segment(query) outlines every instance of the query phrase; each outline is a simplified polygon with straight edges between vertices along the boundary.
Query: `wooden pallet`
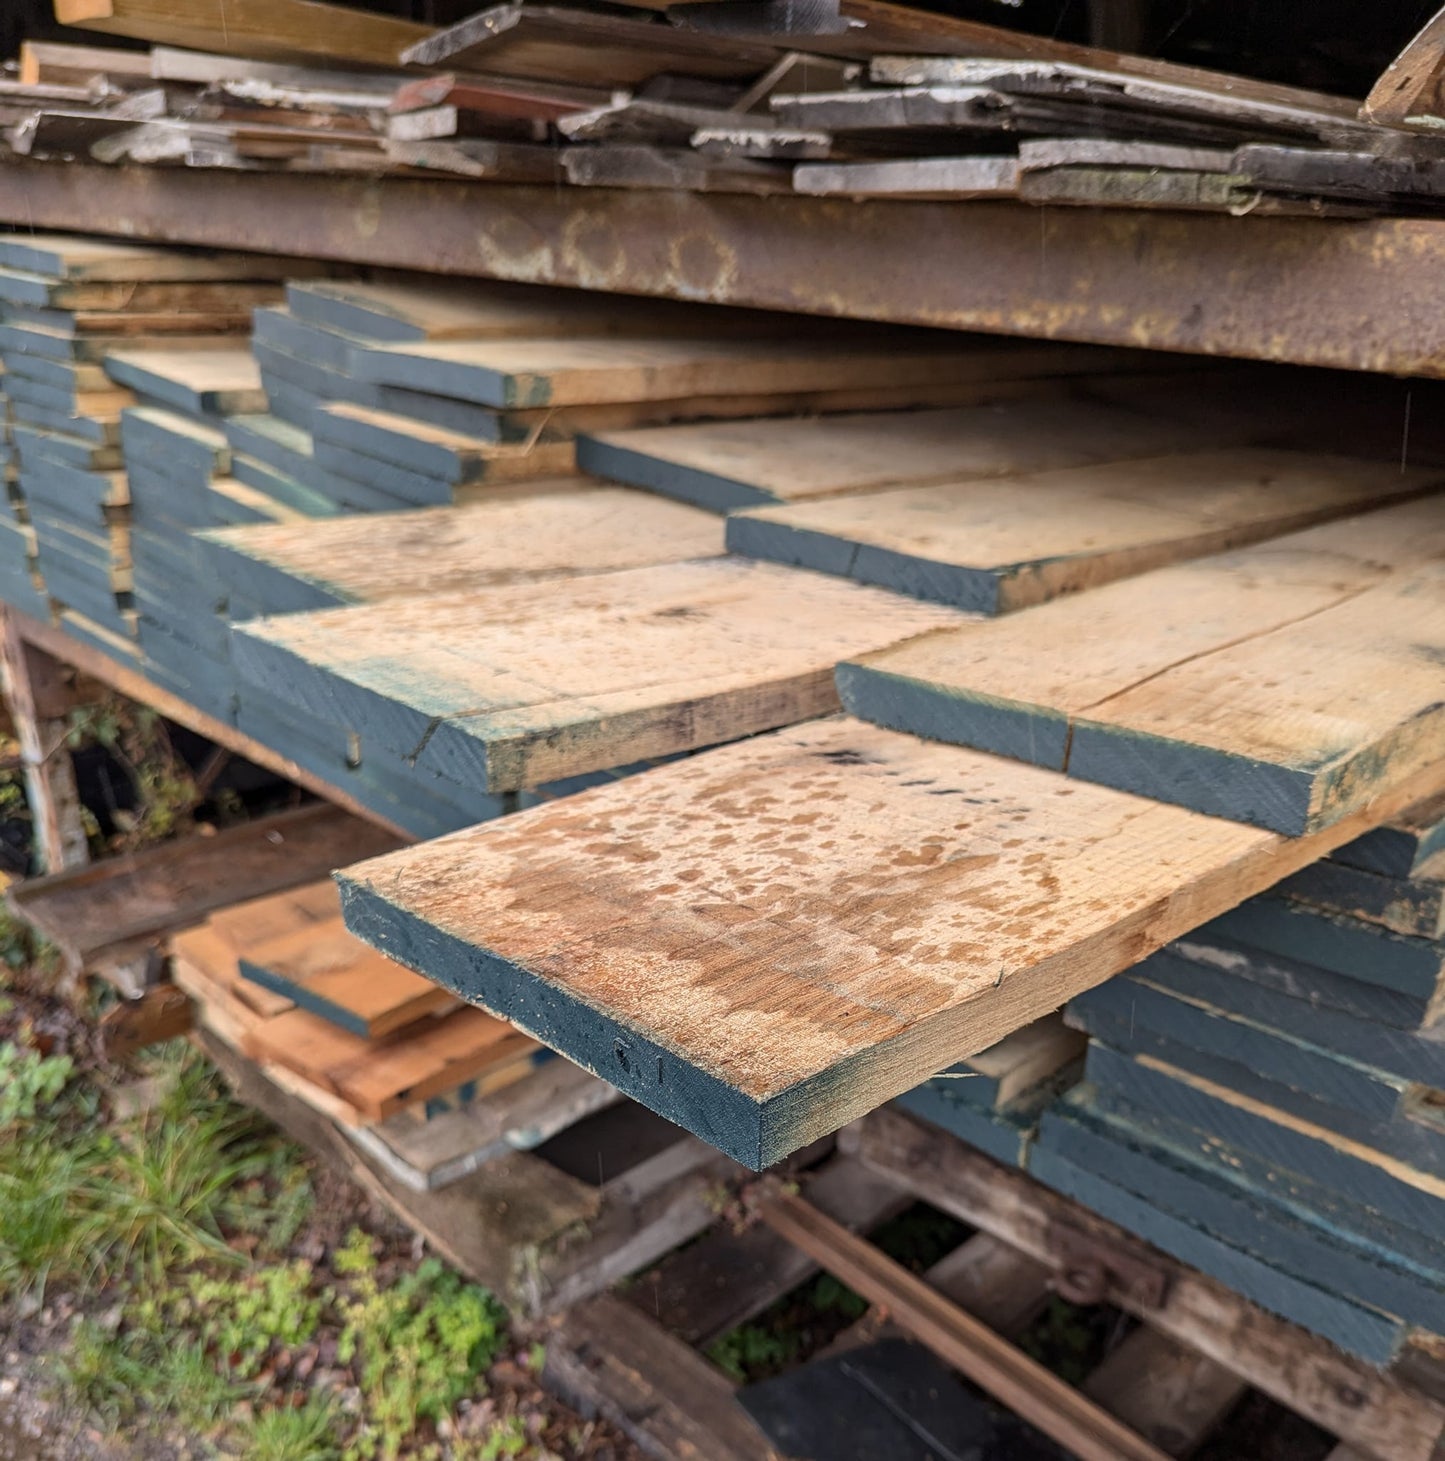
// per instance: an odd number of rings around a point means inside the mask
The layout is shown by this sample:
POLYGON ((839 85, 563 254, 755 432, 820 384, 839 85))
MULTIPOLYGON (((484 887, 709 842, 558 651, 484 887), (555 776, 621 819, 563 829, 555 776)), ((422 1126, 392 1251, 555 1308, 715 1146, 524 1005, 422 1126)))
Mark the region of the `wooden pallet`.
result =
POLYGON ((1445 1435, 1445 1412, 1428 1354, 1414 1350, 1384 1375, 1253 1305, 1026 1177, 891 1106, 840 1132, 837 1149, 803 1175, 796 1193, 764 1182, 754 1198, 755 1222, 740 1229, 723 1222, 618 1292, 597 1296, 552 1319, 547 1376, 575 1405, 618 1423, 649 1456, 735 1461, 767 1454, 767 1444, 733 1394, 733 1385, 697 1350, 765 1309, 822 1268, 871 1301, 870 1313, 833 1345, 830 1354, 897 1331, 918 1340, 1080 1457, 1185 1456, 1203 1443, 1251 1387, 1340 1439, 1333 1458, 1430 1458, 1445 1435), (1140 1321, 1076 1391, 1036 1367, 1008 1342, 1036 1317, 1052 1290, 1082 1302, 1106 1302, 1140 1321), (976 1231, 919 1280, 859 1236, 916 1201, 925 1201, 976 1231))

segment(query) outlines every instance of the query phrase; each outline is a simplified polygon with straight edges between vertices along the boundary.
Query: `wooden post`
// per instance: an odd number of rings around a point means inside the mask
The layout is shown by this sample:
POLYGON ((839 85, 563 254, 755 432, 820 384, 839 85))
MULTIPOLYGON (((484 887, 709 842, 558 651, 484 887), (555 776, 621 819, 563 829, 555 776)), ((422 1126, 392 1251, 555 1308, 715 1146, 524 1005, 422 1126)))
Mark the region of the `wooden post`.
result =
POLYGON ((59 662, 24 641, 12 615, 5 611, 3 632, 0 636, 0 666, 25 772, 38 861, 44 870, 51 873, 86 864, 88 848, 73 765, 65 743, 66 715, 76 702, 74 689, 65 679, 59 662))

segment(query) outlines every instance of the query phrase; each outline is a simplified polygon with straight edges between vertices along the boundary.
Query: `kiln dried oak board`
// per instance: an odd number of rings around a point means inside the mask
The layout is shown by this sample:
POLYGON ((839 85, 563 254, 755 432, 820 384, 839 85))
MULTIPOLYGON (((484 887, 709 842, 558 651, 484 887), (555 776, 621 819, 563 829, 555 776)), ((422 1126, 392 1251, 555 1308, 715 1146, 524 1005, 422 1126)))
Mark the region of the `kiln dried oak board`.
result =
POLYGON ((477 790, 510 791, 737 738, 837 709, 831 670, 852 644, 887 645, 956 619, 952 612, 874 590, 768 565, 722 559, 630 569, 580 578, 318 611, 236 627, 232 658, 239 675, 361 735, 366 743, 405 757, 420 770, 477 790))
MULTIPOLYGON (((577 446, 579 467, 723 512, 867 490, 891 483, 958 480, 1040 471, 1224 445, 1225 441, 1212 424, 1176 422, 1097 402, 1045 399, 919 411, 868 412, 816 417, 694 423, 580 435, 577 446)), ((1241 428, 1253 436, 1265 428, 1255 420, 1241 428)))
POLYGON ((286 60, 297 56, 387 68, 399 67, 401 52, 433 35, 432 28, 404 20, 310 0, 55 0, 55 18, 62 24, 198 51, 286 60))
POLYGON ((986 614, 1003 613, 1190 557, 1205 555, 1296 529, 1394 497, 1416 495, 1441 481, 1439 472, 1309 454, 1251 449, 1153 458, 1011 477, 881 490, 840 499, 751 510, 728 521, 728 547, 734 552, 822 571, 986 614))
POLYGON ((352 372, 363 380, 510 409, 678 400, 695 397, 878 389, 928 388, 970 380, 1006 379, 1114 367, 1121 358, 1115 351, 1060 351, 1056 345, 954 343, 914 334, 871 334, 852 338, 731 340, 637 337, 432 342, 353 351, 352 372))
POLYGON ((493 584, 506 584, 722 555, 723 525, 711 514, 624 488, 582 487, 576 490, 442 509, 221 530, 200 535, 220 580, 266 613, 288 613, 326 606, 373 602, 419 594, 437 595, 493 584))
POLYGON ((849 710, 882 724, 1057 767, 1069 774, 1295 834, 1321 827, 1445 753, 1445 714, 1440 707, 1445 628, 1445 501, 1437 496, 1322 526, 1195 564, 1178 565, 987 624, 969 625, 839 669, 840 691, 849 710))
POLYGON ((760 737, 349 870, 340 876, 348 927, 386 953, 507 1018, 750 1166, 763 1167, 971 1055, 1445 783, 1441 766, 1325 833, 1295 840, 1064 778, 1053 772, 836 718, 760 737))

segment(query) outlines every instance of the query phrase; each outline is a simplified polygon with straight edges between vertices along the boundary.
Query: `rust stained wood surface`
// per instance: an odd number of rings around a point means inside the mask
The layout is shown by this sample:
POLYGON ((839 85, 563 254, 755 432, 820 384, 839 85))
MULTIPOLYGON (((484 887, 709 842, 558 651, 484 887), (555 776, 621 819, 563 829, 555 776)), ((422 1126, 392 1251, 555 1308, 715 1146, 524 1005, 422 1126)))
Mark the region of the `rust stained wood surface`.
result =
POLYGON ((760 737, 345 871, 341 877, 348 927, 388 954, 507 1018, 750 1166, 763 1167, 979 1050, 1445 785, 1445 766, 1436 765, 1321 833, 1293 839, 1064 778, 1057 773, 836 718, 760 737))
POLYGON ((1124 210, 1038 209, 1010 203, 892 203, 471 185, 464 183, 55 165, 13 159, 0 169, 0 219, 23 226, 93 231, 102 224, 117 235, 411 268, 422 238, 431 271, 856 317, 1406 374, 1445 376, 1445 312, 1439 309, 1439 280, 1445 276, 1445 221, 1400 219, 1358 221, 1172 214, 1124 210))

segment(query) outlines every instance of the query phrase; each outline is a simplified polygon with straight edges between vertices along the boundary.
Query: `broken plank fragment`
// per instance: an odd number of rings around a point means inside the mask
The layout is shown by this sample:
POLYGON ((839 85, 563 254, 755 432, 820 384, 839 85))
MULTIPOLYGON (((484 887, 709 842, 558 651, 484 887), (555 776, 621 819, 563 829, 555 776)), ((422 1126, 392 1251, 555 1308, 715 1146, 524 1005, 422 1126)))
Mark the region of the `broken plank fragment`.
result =
POLYGON ((1428 469, 1402 474, 1396 465, 1257 448, 1101 464, 1010 478, 888 488, 832 500, 749 510, 729 519, 728 544, 730 551, 848 577, 976 612, 1001 614, 1187 558, 1198 557, 1299 529, 1391 497, 1416 495, 1439 479, 1428 469))
POLYGON ((342 873, 347 926, 387 954, 516 1021, 540 1039, 755 1168, 765 1166, 985 1047, 1426 794, 1445 779, 1440 765, 1323 834, 1295 840, 1067 779, 1035 767, 898 735, 848 720, 826 720, 729 746, 342 873))
POLYGON ((241 677, 265 685, 317 715, 339 720, 371 742, 448 781, 499 793, 737 738, 837 709, 831 668, 853 646, 882 646, 957 620, 953 612, 862 587, 765 565, 722 559, 630 569, 578 578, 397 600, 237 626, 232 655, 241 677))
POLYGON ((1445 634, 1440 555, 1445 547, 1445 501, 1436 495, 1194 563, 1178 565, 987 624, 968 625, 838 670, 843 701, 853 712, 887 725, 1068 770, 1072 774, 1296 834, 1324 826, 1441 754, 1437 641, 1445 634))
POLYGON ((882 378, 895 387, 951 380, 970 368, 983 372, 995 357, 1007 368, 1010 351, 909 335, 878 334, 852 345, 841 341, 692 339, 641 336, 600 339, 459 340, 359 349, 352 354, 352 369, 359 378, 506 409, 582 405, 780 391, 859 389, 882 378))

